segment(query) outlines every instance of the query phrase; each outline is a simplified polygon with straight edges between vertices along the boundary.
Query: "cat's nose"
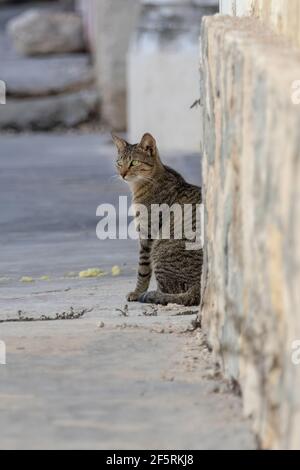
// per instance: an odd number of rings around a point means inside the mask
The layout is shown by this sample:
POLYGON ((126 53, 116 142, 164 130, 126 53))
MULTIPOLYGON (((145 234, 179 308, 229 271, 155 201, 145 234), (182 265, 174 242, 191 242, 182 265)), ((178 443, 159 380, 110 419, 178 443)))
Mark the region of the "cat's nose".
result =
POLYGON ((126 170, 128 169, 121 171, 121 176, 124 180, 126 176, 128 171, 126 170))

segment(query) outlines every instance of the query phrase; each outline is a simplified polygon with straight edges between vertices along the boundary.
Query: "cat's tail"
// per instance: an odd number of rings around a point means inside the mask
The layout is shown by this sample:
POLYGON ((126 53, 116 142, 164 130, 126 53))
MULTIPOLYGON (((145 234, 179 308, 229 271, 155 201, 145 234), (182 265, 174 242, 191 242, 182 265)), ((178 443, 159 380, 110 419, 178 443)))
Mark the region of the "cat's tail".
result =
POLYGON ((172 303, 181 305, 186 306, 196 306, 200 305, 200 286, 196 285, 191 288, 185 293, 171 294, 164 293, 160 291, 153 291, 147 292, 143 294, 139 297, 139 302, 146 303, 166 305, 172 303))

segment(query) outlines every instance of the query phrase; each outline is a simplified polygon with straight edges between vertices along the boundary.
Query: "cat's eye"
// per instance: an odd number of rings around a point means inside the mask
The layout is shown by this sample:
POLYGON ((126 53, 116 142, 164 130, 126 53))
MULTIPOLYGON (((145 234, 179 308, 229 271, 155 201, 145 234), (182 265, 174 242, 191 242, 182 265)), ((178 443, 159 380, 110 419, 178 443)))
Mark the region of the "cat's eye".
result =
POLYGON ((120 167, 122 166, 122 161, 120 160, 116 162, 117 166, 120 167))
POLYGON ((131 166, 136 166, 140 165, 141 162, 137 160, 133 160, 131 163, 131 166))

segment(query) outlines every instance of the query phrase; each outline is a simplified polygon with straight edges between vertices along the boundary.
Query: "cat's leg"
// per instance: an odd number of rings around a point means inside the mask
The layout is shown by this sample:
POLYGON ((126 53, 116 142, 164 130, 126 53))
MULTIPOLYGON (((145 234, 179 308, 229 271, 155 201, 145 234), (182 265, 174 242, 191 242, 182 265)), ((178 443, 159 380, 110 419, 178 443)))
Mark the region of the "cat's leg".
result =
POLYGON ((137 284, 135 290, 127 295, 127 301, 138 301, 140 295, 146 292, 149 286, 151 278, 152 273, 151 260, 151 256, 152 240, 144 239, 140 240, 139 263, 137 280, 137 284))
POLYGON ((138 300, 143 303, 159 304, 164 305, 171 303, 177 304, 185 306, 195 306, 200 304, 200 285, 195 285, 186 292, 182 293, 174 294, 170 294, 164 293, 160 291, 155 291, 145 292, 144 294, 140 295, 138 300))

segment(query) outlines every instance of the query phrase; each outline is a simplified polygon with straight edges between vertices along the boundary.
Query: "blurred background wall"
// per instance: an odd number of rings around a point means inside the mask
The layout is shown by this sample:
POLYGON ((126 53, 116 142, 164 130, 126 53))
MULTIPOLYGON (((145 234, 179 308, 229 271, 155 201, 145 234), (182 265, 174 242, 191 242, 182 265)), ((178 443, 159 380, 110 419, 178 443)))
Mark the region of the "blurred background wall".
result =
POLYGON ((154 134, 159 142, 162 151, 179 152, 200 152, 201 105, 199 91, 200 86, 199 67, 199 40, 202 17, 216 12, 216 7, 212 2, 202 1, 176 1, 144 1, 137 26, 129 48, 127 80, 128 106, 128 127, 130 139, 134 141, 146 130, 154 134))
POLYGON ((144 132, 152 132, 156 137, 162 151, 181 152, 200 152, 200 138, 199 131, 201 119, 200 105, 194 102, 199 102, 199 65, 198 60, 199 40, 202 16, 217 12, 216 0, 142 0, 116 0, 112 2, 108 0, 78 1, 79 7, 84 14, 97 66, 97 75, 102 97, 101 106, 102 116, 109 126, 115 130, 128 130, 129 139, 135 143, 144 132))
POLYGON ((139 0, 116 0, 112 2, 108 0, 90 0, 86 1, 80 0, 78 4, 79 9, 84 12, 85 24, 88 28, 88 34, 94 59, 96 70, 97 80, 101 95, 101 111, 103 120, 115 131, 126 130, 127 126, 127 58, 130 41, 138 20, 141 5, 139 0))
POLYGON ((54 128, 68 128, 92 122, 101 129, 128 132, 128 138, 135 143, 144 132, 152 132, 158 140, 161 151, 180 153, 200 152, 201 104, 199 93, 199 64, 198 51, 202 17, 218 11, 217 0, 77 0, 23 1, 1 0, 5 7, 2 14, 3 21, 1 34, 3 41, 2 58, 3 62, 2 79, 8 82, 8 95, 10 99, 4 111, 0 109, 0 128, 26 130, 50 130, 54 128), (45 71, 49 78, 45 78, 45 71))

